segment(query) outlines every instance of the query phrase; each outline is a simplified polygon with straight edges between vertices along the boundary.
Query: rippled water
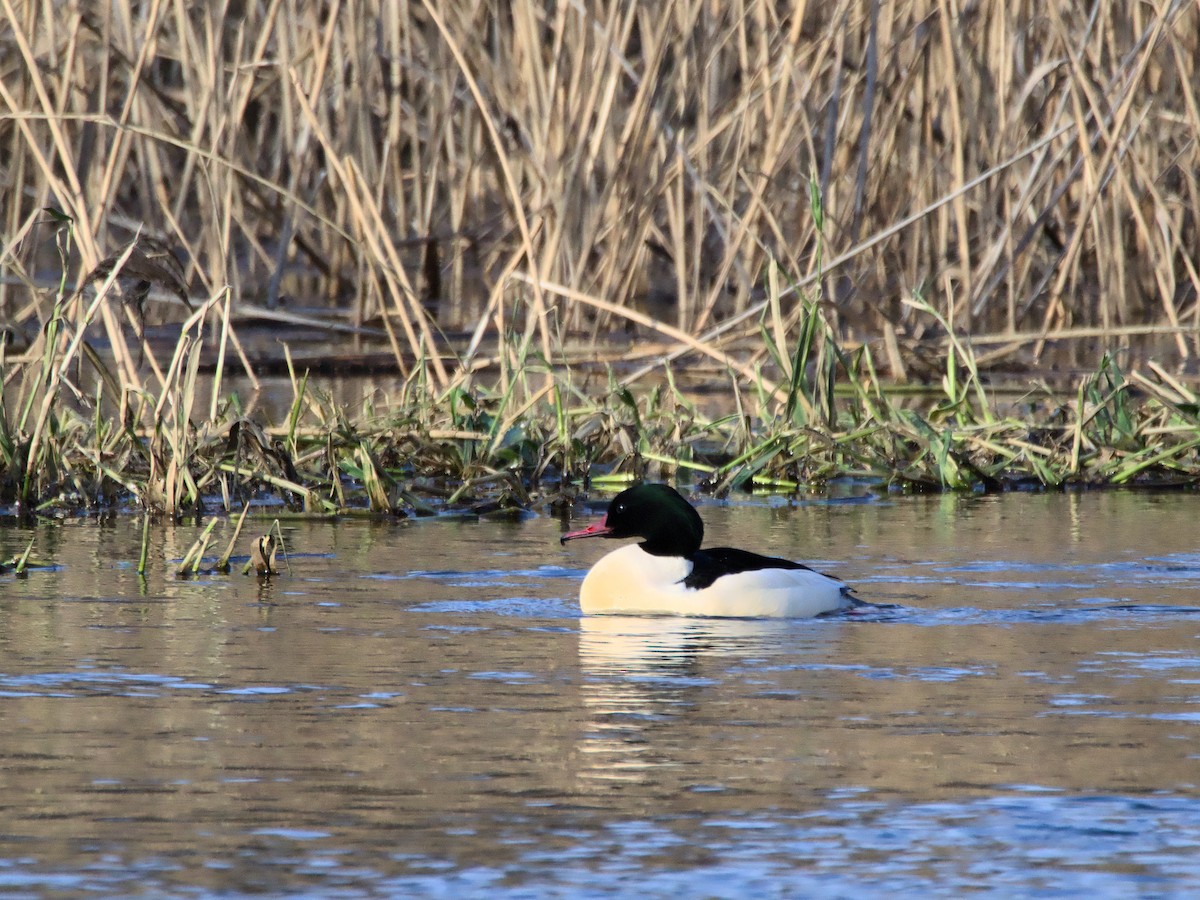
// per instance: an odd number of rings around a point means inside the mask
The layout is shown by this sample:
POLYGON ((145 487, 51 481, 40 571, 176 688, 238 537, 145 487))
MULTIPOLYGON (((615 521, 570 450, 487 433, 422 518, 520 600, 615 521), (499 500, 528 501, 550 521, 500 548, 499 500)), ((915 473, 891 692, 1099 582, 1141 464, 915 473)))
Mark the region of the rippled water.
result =
MULTIPOLYGON (((1200 890, 1200 557, 1195 496, 1122 493, 861 499, 787 506, 756 502, 702 507, 712 539, 814 561, 886 608, 810 622, 579 617, 574 599, 583 571, 609 544, 557 546, 558 520, 305 523, 285 528, 291 572, 268 583, 237 575, 178 581, 163 574, 199 534, 190 526, 158 531, 148 580, 134 573, 139 523, 70 521, 38 526, 36 551, 60 564, 22 579, 0 575, 0 895, 16 897, 463 896, 873 896, 884 892, 999 895, 1195 896, 1200 890)), ((22 551, 32 531, 0 527, 0 556, 22 551)))

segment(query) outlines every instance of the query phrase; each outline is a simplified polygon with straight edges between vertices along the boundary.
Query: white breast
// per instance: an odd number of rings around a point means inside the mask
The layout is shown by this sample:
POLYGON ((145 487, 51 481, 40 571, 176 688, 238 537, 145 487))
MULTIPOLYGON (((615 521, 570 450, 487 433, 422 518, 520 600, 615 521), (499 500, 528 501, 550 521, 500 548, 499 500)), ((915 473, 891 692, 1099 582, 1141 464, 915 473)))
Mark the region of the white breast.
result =
POLYGON ((685 587, 682 582, 691 571, 692 563, 681 557, 661 557, 647 554, 635 543, 611 552, 596 563, 585 578, 580 593, 581 610, 586 614, 608 613, 740 617, 809 617, 848 606, 850 602, 844 595, 842 582, 808 569, 763 569, 723 576, 708 587, 698 590, 685 587))

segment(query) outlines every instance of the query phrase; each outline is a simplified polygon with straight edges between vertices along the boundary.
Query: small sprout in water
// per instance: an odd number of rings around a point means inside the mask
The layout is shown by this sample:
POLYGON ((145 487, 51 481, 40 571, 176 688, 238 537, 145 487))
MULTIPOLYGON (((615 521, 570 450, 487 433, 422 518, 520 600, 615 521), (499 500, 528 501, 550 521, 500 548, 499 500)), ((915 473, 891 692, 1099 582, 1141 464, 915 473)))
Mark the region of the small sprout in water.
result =
POLYGON ((275 557, 278 544, 273 534, 267 534, 256 539, 252 544, 251 557, 251 563, 258 575, 263 576, 277 575, 279 571, 274 568, 275 557))

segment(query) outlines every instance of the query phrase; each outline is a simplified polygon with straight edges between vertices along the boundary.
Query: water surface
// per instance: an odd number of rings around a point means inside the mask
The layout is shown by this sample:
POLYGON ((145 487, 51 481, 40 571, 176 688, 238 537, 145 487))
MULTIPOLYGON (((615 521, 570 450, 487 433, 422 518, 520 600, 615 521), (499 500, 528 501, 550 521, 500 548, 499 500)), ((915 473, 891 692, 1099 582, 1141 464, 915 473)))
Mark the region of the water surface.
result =
POLYGON ((577 585, 603 542, 558 547, 559 520, 302 523, 285 527, 291 572, 268 582, 233 574, 179 581, 166 574, 200 531, 185 525, 156 531, 150 577, 134 572, 140 523, 74 520, 0 530, 0 556, 22 551, 30 538, 58 567, 0 581, 0 891, 6 896, 309 897, 694 895, 851 897, 896 892, 1188 897, 1200 890, 1200 562, 1192 494, 1107 493, 982 497, 846 498, 793 505, 756 501, 702 506, 711 539, 804 559, 855 584, 864 598, 896 607, 807 622, 578 616, 577 585))

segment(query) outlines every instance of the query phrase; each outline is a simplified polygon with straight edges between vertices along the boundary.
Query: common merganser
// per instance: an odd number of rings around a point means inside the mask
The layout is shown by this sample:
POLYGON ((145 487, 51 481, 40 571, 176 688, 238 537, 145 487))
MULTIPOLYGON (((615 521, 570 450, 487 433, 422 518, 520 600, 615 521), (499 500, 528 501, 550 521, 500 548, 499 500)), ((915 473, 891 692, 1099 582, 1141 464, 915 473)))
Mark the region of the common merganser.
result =
POLYGON ((848 585, 796 562, 727 547, 702 549, 703 522, 693 506, 672 487, 661 484, 643 484, 623 491, 613 499, 602 521, 562 535, 560 542, 593 537, 621 539, 640 537, 643 542, 618 548, 604 556, 590 569, 581 586, 580 605, 585 614, 606 613, 738 617, 808 617, 856 605, 848 585))

